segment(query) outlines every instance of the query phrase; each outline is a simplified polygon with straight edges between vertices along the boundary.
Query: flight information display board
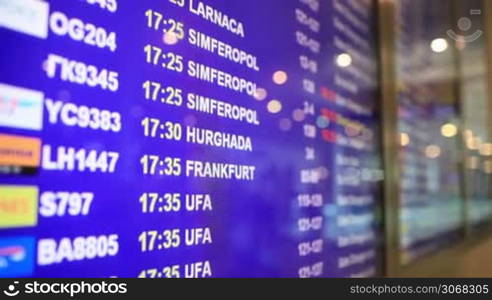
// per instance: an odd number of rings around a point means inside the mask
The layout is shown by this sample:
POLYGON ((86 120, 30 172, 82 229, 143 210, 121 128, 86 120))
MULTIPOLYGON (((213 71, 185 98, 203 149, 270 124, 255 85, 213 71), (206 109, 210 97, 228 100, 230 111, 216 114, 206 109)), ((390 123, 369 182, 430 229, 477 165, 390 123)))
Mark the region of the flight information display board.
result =
POLYGON ((365 277, 379 275, 381 170, 374 2, 368 1, 272 0, 268 1, 194 0, 132 1, 110 0, 0 0, 0 167, 0 277, 131 277, 154 278, 181 277, 365 277))

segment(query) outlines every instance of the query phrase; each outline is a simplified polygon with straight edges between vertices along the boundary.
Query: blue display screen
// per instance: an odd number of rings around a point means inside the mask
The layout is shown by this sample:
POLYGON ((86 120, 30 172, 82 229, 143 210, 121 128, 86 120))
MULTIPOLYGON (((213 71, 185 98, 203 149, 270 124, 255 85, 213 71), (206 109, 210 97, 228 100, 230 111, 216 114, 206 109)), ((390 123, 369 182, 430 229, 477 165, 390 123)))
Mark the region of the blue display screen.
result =
POLYGON ((380 255, 381 152, 374 2, 370 1, 271 0, 267 1, 194 0, 136 1, 106 0, 0 0, 0 167, 0 276, 49 277, 366 277, 379 275, 380 255))

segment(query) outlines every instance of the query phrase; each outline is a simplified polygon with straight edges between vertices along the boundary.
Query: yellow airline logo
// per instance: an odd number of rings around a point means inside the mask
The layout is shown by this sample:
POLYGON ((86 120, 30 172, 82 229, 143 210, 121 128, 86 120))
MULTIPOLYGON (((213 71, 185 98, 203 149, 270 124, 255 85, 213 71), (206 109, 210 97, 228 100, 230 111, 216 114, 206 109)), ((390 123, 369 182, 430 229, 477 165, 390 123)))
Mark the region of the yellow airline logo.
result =
POLYGON ((38 188, 33 186, 22 186, 0 185, 0 228, 9 228, 28 227, 37 225, 38 192, 38 188))
POLYGON ((13 135, 0 134, 0 166, 8 166, 31 167, 39 167, 40 163, 41 144, 41 140, 37 138, 26 137, 13 135))

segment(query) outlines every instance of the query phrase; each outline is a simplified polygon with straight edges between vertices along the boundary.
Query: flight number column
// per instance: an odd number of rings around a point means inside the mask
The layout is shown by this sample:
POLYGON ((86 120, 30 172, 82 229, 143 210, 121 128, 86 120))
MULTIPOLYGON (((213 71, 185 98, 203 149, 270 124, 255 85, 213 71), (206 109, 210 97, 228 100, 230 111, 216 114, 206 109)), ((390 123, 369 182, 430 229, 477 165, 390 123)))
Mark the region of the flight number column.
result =
MULTIPOLYGON (((48 21, 49 39, 60 38, 67 44, 76 44, 82 49, 97 49, 97 54, 86 60, 92 60, 103 57, 113 65, 118 51, 118 33, 107 27, 97 24, 96 16, 113 17, 118 16, 118 2, 114 0, 88 0, 84 3, 94 11, 92 17, 83 18, 72 11, 59 11, 54 4, 50 9, 48 21)), ((52 89, 46 93, 44 101, 47 114, 48 126, 53 127, 73 128, 75 133, 96 133, 112 139, 123 131, 122 113, 107 103, 90 102, 89 99, 81 99, 83 95, 71 91, 69 99, 58 99, 60 94, 53 95, 52 89)), ((47 142, 42 147, 42 176, 75 174, 76 178, 90 178, 95 175, 106 179, 116 173, 121 158, 119 151, 101 143, 102 147, 63 145, 47 142)), ((48 54, 42 66, 46 76, 56 86, 60 85, 69 90, 78 90, 82 87, 97 97, 113 99, 119 90, 120 72, 106 65, 87 62, 83 55, 76 57, 57 52, 52 52, 48 54)), ((37 263, 41 270, 54 265, 83 261, 102 260, 117 256, 120 250, 120 234, 110 229, 106 229, 100 234, 86 236, 82 230, 77 237, 67 232, 64 238, 46 236, 38 240, 37 251, 37 263)), ((63 233, 65 225, 74 222, 82 222, 91 217, 95 206, 101 206, 104 202, 95 191, 84 185, 84 180, 77 180, 66 190, 51 189, 41 191, 39 201, 39 215, 44 223, 57 222, 63 233)), ((93 274, 99 276, 108 274, 93 274)))
POLYGON ((297 228, 303 240, 298 245, 298 254, 303 264, 299 267, 297 275, 302 278, 321 277, 324 273, 325 263, 323 257, 323 234, 324 217, 322 211, 324 204, 324 196, 320 187, 321 183, 325 183, 329 172, 326 168, 320 165, 317 156, 321 152, 317 145, 318 130, 315 124, 316 105, 314 99, 316 91, 316 76, 318 72, 318 61, 321 50, 321 44, 319 40, 320 24, 317 16, 320 9, 320 2, 316 0, 299 0, 299 4, 294 13, 297 23, 295 35, 299 50, 298 63, 302 78, 299 84, 302 91, 302 109, 294 111, 294 118, 301 114, 303 120, 302 124, 304 151, 304 157, 300 158, 305 167, 300 170, 299 177, 304 192, 298 194, 297 201, 302 216, 297 221, 297 228))

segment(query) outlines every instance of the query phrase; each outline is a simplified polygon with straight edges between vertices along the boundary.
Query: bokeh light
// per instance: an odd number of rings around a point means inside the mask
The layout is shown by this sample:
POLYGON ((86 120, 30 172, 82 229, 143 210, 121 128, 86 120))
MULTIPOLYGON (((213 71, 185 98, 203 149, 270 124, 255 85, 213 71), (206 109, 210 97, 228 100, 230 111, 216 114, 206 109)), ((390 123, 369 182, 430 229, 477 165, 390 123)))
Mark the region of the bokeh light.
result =
POLYGON ((268 95, 267 91, 263 88, 257 88, 254 94, 254 98, 259 101, 262 101, 266 99, 268 95))
POLYGON ((440 53, 444 52, 448 49, 449 45, 447 40, 443 38, 436 38, 438 39, 434 39, 431 43, 431 47, 432 51, 436 53, 440 53))
POLYGON ((410 138, 408 134, 406 133, 401 133, 400 136, 400 142, 401 146, 405 147, 409 145, 410 143, 410 138))
POLYGON ((458 134, 458 130, 457 126, 451 123, 447 123, 449 124, 444 124, 441 128, 441 132, 444 137, 450 138, 454 137, 458 134))
POLYGON ((428 158, 432 159, 436 159, 436 158, 440 157, 441 153, 441 149, 439 146, 435 145, 428 145, 425 150, 425 154, 428 158))
POLYGON ((164 44, 169 45, 174 45, 178 43, 179 41, 179 39, 175 32, 169 31, 167 32, 165 32, 163 36, 163 40, 164 44))
POLYGON ((345 53, 338 55, 336 61, 338 66, 344 68, 349 67, 352 63, 352 58, 349 54, 345 53))
POLYGON ((280 113, 282 109, 282 105, 280 101, 278 100, 271 100, 267 105, 267 109, 270 113, 275 114, 280 113))
POLYGON ((278 71, 274 73, 273 78, 274 83, 279 84, 277 85, 282 85, 286 83, 288 79, 288 76, 286 72, 282 71, 278 71))

